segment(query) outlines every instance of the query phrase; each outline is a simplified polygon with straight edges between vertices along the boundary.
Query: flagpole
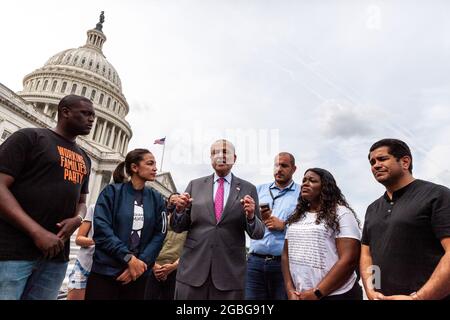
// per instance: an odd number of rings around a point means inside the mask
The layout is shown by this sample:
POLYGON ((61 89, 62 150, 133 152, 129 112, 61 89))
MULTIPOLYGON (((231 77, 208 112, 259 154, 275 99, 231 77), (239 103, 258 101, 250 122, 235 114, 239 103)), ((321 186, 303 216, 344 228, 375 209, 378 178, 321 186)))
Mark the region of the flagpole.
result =
POLYGON ((163 151, 161 160, 160 173, 162 173, 162 169, 163 163, 165 148, 166 144, 165 140, 163 146, 163 151))

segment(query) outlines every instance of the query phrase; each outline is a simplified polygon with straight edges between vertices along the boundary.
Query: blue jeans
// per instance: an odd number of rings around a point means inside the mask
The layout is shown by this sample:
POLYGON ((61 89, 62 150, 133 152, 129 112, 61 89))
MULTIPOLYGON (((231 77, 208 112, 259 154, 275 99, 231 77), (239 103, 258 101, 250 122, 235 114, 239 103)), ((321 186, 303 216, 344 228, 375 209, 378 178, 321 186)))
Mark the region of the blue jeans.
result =
POLYGON ((245 299, 250 300, 287 300, 287 296, 284 284, 284 281, 281 269, 281 260, 269 260, 249 254, 247 261, 247 272, 245 294, 245 299))
POLYGON ((10 260, 8 261, 0 261, 0 300, 55 300, 57 297, 66 273, 68 262, 55 262, 43 260, 29 261, 17 260, 10 260))

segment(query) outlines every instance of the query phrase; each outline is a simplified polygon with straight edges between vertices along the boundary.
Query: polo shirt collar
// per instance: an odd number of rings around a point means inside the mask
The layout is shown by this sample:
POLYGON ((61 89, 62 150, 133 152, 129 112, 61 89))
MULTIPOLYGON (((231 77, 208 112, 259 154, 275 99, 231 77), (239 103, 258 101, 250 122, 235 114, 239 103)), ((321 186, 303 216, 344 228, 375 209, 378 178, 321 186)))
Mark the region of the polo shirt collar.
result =
POLYGON ((394 191, 392 195, 392 199, 390 199, 386 191, 384 194, 384 199, 389 202, 391 201, 395 201, 397 200, 405 194, 407 190, 409 190, 413 184, 418 180, 416 179, 407 185, 398 190, 394 191))

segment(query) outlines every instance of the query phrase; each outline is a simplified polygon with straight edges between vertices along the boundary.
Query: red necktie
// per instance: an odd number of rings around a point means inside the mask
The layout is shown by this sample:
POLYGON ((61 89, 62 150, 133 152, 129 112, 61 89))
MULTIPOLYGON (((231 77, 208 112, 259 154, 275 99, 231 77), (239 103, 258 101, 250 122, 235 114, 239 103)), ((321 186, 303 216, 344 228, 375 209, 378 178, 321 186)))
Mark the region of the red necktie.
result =
POLYGON ((216 220, 218 223, 220 219, 222 214, 224 201, 224 178, 219 178, 219 184, 218 188, 216 192, 215 199, 215 214, 216 220))

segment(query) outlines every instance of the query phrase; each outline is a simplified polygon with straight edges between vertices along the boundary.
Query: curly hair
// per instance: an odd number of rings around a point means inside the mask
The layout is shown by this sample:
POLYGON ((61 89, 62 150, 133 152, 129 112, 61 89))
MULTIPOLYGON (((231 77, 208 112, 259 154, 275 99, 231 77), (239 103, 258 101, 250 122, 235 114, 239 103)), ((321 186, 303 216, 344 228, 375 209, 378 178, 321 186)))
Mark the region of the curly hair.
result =
MULTIPOLYGON (((339 223, 337 213, 338 206, 343 206, 349 209, 354 215, 359 226, 360 226, 360 222, 352 208, 350 207, 341 191, 337 185, 333 175, 327 170, 319 168, 311 168, 305 171, 305 174, 310 171, 315 173, 320 176, 321 182, 320 205, 316 220, 316 224, 324 223, 326 228, 339 233, 340 231, 339 223)), ((289 225, 302 219, 310 209, 310 203, 305 199, 300 194, 298 200, 296 208, 293 214, 288 218, 287 223, 289 225)))

